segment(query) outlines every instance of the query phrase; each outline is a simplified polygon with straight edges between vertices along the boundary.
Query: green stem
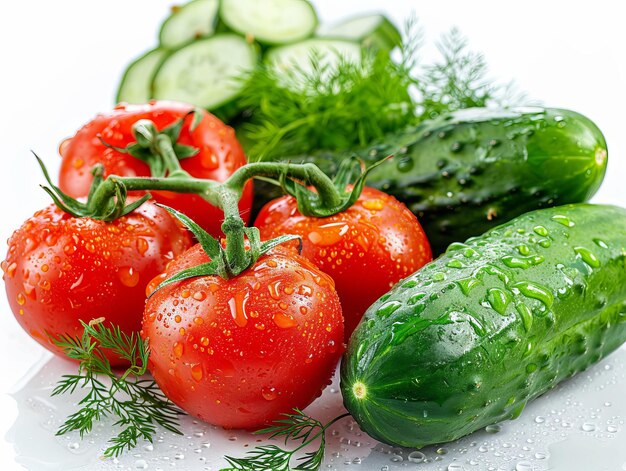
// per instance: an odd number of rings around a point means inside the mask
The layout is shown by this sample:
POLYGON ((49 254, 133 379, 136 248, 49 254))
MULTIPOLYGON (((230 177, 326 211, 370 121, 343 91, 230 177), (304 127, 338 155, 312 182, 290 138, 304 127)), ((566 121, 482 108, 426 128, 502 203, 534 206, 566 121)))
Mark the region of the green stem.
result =
POLYGON ((171 177, 186 176, 190 175, 182 169, 180 162, 174 150, 171 138, 164 134, 159 134, 156 138, 156 142, 154 148, 155 153, 161 156, 168 175, 171 177))
POLYGON ((279 162, 258 162, 254 163, 250 163, 236 170, 223 184, 234 189, 242 189, 246 181, 251 178, 260 176, 274 178, 278 178, 284 175, 300 180, 307 184, 314 186, 319 194, 321 200, 326 207, 337 207, 341 202, 341 196, 331 179, 314 164, 310 163, 298 164, 294 164, 279 162))

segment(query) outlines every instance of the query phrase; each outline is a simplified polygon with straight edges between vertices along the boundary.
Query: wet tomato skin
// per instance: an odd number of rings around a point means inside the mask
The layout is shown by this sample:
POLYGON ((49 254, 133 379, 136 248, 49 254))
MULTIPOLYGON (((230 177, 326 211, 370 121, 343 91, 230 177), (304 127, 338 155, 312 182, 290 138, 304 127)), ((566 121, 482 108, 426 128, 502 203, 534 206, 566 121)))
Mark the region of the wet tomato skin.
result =
MULTIPOLYGON (((10 306, 18 322, 30 336, 52 352, 62 354, 61 350, 51 342, 47 334, 56 338, 62 334, 81 336, 83 329, 78 320, 86 322, 101 317, 118 326, 127 334, 139 331, 145 300, 146 285, 155 275, 164 270, 168 262, 192 245, 188 234, 170 214, 148 201, 130 214, 109 223, 88 218, 76 218, 51 205, 33 215, 9 238, 7 258, 2 262, 3 276, 10 306)), ((120 359, 109 355, 110 362, 115 365, 125 364, 120 359)))
MULTIPOLYGON (((328 383, 343 350, 343 321, 339 301, 332 280, 307 260, 284 249, 278 248, 262 257, 247 271, 229 280, 214 276, 203 276, 168 285, 154 293, 147 302, 143 323, 142 336, 149 339, 151 347, 149 369, 164 393, 184 410, 205 421, 228 428, 256 428, 267 424, 295 407, 304 408, 316 398, 328 383)), ((207 256, 197 244, 168 267, 167 274, 156 279, 153 285, 181 270, 208 261, 207 256)))
POLYGON ((428 240, 417 219, 406 206, 393 197, 373 188, 365 187, 355 204, 347 210, 327 218, 304 217, 298 210, 295 198, 286 196, 271 201, 262 208, 255 222, 264 241, 282 234, 296 234, 302 237, 302 254, 334 279, 341 302, 345 323, 345 336, 347 340, 369 306, 399 281, 432 260, 432 254, 428 240))
MULTIPOLYGON (((191 105, 169 101, 153 101, 147 104, 138 105, 120 104, 111 112, 99 114, 91 121, 78 130, 76 134, 62 143, 59 149, 62 159, 59 177, 59 187, 72 197, 83 197, 88 195, 92 179, 91 170, 95 164, 103 164, 105 176, 112 174, 123 176, 150 176, 149 166, 137 158, 106 146, 101 140, 114 147, 123 148, 136 141, 132 131, 132 125, 141 119, 150 119, 160 131, 193 110, 191 105)), ((233 129, 208 112, 203 112, 203 119, 194 130, 190 129, 191 117, 187 118, 181 132, 178 143, 198 148, 199 152, 194 156, 181 160, 181 167, 194 177, 223 181, 247 161, 233 129)), ((208 203, 198 195, 158 191, 151 191, 155 200, 183 212, 214 236, 221 236, 222 211, 208 203)), ((245 188, 239 205, 242 216, 247 222, 252 201, 252 185, 250 181, 245 188)))

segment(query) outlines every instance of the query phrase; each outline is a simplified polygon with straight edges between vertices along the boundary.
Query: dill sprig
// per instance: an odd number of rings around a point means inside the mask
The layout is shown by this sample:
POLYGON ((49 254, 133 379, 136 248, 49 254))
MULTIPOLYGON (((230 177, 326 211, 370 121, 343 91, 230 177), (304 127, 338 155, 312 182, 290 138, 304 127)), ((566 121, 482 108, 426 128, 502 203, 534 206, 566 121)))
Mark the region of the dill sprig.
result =
POLYGON ((385 134, 414 120, 414 112, 409 92, 409 86, 412 79, 402 65, 391 61, 387 53, 364 53, 360 62, 356 63, 342 58, 335 63, 322 61, 319 57, 311 56, 311 71, 305 72, 297 68, 290 71, 280 71, 270 65, 260 65, 253 74, 242 97, 242 105, 250 110, 251 119, 240 128, 245 141, 252 143, 248 150, 251 160, 257 161, 306 152, 312 149, 345 149, 355 144, 364 145, 385 134))
POLYGON ((509 96, 502 92, 506 88, 496 84, 487 77, 487 64, 482 54, 469 50, 467 41, 457 29, 453 29, 438 41, 439 59, 429 64, 420 63, 420 51, 423 44, 422 29, 414 17, 407 20, 402 46, 391 55, 388 51, 364 52, 360 62, 341 60, 331 61, 312 55, 310 66, 303 69, 296 67, 292 70, 279 70, 271 64, 260 65, 252 74, 241 97, 241 105, 247 109, 247 119, 239 126, 238 135, 246 147, 249 159, 253 161, 277 159, 304 154, 319 150, 342 151, 366 146, 381 139, 387 134, 450 111, 472 107, 483 107, 493 105, 506 106, 509 96))
POLYGON ((420 117, 429 118, 452 111, 473 107, 483 107, 495 100, 500 88, 487 78, 487 65, 483 54, 468 50, 467 40, 456 27, 438 41, 437 48, 441 56, 441 60, 432 64, 425 65, 418 75, 415 85, 419 92, 418 105, 420 117))
POLYGON ((63 335, 53 340, 56 345, 64 349, 67 356, 79 362, 78 374, 64 375, 52 392, 53 396, 67 393, 71 394, 78 388, 87 390, 86 394, 78 403, 80 409, 69 416, 56 433, 61 435, 78 429, 81 438, 92 430, 94 423, 106 417, 112 416, 118 418, 114 425, 122 427, 121 433, 109 440, 110 445, 104 452, 105 457, 118 456, 123 452, 134 448, 140 438, 152 442, 157 425, 177 434, 182 434, 178 429, 178 415, 182 413, 160 390, 154 380, 141 378, 146 372, 150 346, 136 333, 128 335, 112 324, 107 328, 103 323, 104 317, 85 323, 81 321, 84 330, 81 337, 74 337, 63 335), (105 351, 129 362, 130 366, 119 376, 114 372, 109 361, 105 355, 105 351))
POLYGON ((222 469, 221 471, 233 471, 237 470, 256 471, 318 471, 322 465, 325 451, 325 432, 333 424, 350 414, 345 414, 338 416, 324 425, 319 421, 308 416, 298 409, 294 409, 294 414, 283 414, 285 419, 276 420, 274 425, 256 432, 254 434, 270 434, 269 439, 284 437, 285 446, 290 440, 302 443, 292 450, 287 450, 275 445, 267 445, 259 446, 248 452, 244 458, 224 457, 231 467, 222 469), (297 462, 293 468, 289 466, 297 453, 313 443, 319 439, 319 445, 314 451, 306 452, 303 456, 295 458, 297 462))

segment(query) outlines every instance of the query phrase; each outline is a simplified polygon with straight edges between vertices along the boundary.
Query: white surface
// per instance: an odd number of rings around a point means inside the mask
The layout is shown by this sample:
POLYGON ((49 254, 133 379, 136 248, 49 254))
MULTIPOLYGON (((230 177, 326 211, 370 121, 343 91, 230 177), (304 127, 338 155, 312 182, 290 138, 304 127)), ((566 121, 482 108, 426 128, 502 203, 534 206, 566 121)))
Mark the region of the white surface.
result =
MULTIPOLYGON (((167 0, 111 0, 104 2, 69 0, 44 1, 22 0, 14 2, 3 1, 0 16, 0 94, 3 106, 0 115, 0 137, 3 168, 0 172, 1 215, 0 240, 5 240, 31 213, 49 203, 45 194, 36 185, 43 180, 29 151, 36 150, 55 175, 58 167, 57 145, 97 112, 111 108, 115 91, 124 66, 135 56, 154 45, 158 28, 171 2, 167 0)), ((544 1, 532 0, 521 3, 494 1, 433 1, 427 2, 356 0, 320 0, 315 2, 323 20, 335 20, 357 12, 385 11, 401 23, 413 10, 426 28, 428 45, 441 32, 456 24, 468 38, 473 49, 484 52, 493 76, 504 82, 514 78, 520 89, 548 105, 573 109, 591 117, 604 132, 609 146, 609 166, 604 185, 593 201, 626 205, 626 144, 623 131, 626 106, 626 56, 623 52, 626 36, 620 2, 544 1)), ((624 372, 626 353, 624 349, 546 398, 539 399, 517 421, 505 424, 501 433, 493 436, 478 433, 451 447, 450 452, 428 466, 411 463, 411 469, 444 469, 456 457, 468 469, 488 469, 488 465, 472 465, 464 461, 475 455, 489 457, 494 464, 502 457, 503 470, 513 470, 519 460, 530 459, 538 470, 573 471, 626 471, 624 451, 626 379, 624 372), (581 428, 584 421, 595 422, 596 432, 584 432, 581 428), (535 415, 546 416, 545 425, 534 423, 535 415), (489 451, 473 453, 485 440, 489 451), (564 442, 546 449, 547 443, 555 438, 564 442), (571 427, 563 427, 560 417, 566 415, 571 427), (538 460, 533 453, 550 454, 549 458, 538 460), (606 432, 613 423, 619 431, 606 432), (534 433, 534 443, 524 443, 534 433), (587 461, 596 451, 596 461, 587 461)), ((67 370, 61 360, 52 360, 41 373, 36 373, 43 350, 17 327, 4 297, 0 296, 0 356, 3 365, 0 377, 0 470, 18 469, 13 446, 1 439, 14 422, 31 424, 26 413, 17 414, 16 401, 7 394, 25 374, 43 381, 46 373, 67 370)), ((192 449, 187 450, 185 460, 176 460, 168 437, 165 442, 144 458, 126 457, 122 468, 134 467, 136 459, 147 459, 150 468, 201 469, 192 449), (158 465, 150 461, 164 449, 162 456, 172 457, 158 465)), ((189 424, 187 444, 200 445, 203 440, 193 435, 196 428, 206 430, 219 445, 201 451, 208 461, 222 456, 226 443, 231 453, 241 454, 246 438, 233 442, 205 424, 189 424)), ((22 427, 18 445, 22 451, 53 453, 56 443, 51 434, 22 427)), ((374 453, 359 466, 342 464, 345 453, 336 442, 329 451, 343 454, 334 458, 330 468, 380 469, 385 465, 398 467, 383 453, 374 453)), ((315 405, 329 416, 339 408, 338 394, 327 393, 332 400, 315 405)), ((345 446, 351 459, 369 454, 367 437, 361 437, 362 447, 345 446)), ((115 463, 97 461, 102 469, 116 469, 115 463)), ((423 52, 427 58, 433 54, 431 46, 423 52)), ((430 449, 429 458, 440 456, 430 449)), ((30 469, 46 469, 42 464, 30 469)))

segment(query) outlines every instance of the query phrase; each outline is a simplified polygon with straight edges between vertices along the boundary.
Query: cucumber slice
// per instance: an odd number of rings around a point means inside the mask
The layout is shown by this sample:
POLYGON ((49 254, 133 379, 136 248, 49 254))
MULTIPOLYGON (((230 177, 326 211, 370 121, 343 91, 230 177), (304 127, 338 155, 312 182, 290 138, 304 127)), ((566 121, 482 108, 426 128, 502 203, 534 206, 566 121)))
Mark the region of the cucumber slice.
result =
POLYGON ((215 26, 219 4, 219 0, 194 0, 182 6, 172 8, 172 13, 164 22, 161 27, 159 34, 159 41, 162 47, 170 49, 176 49, 196 38, 213 34, 215 30, 215 26))
POLYGON ((331 25, 321 25, 316 34, 318 37, 328 37, 348 39, 353 41, 360 42, 364 47, 390 50, 402 44, 402 35, 393 23, 386 16, 379 14, 371 14, 344 20, 338 23, 331 25))
POLYGON ((209 38, 196 40, 173 52, 164 59, 154 75, 152 86, 153 99, 167 99, 187 102, 203 108, 214 109, 234 99, 246 84, 244 78, 257 64, 257 52, 254 46, 238 35, 232 34, 221 34, 209 38))
POLYGON ((116 102, 126 102, 135 104, 142 103, 146 103, 151 97, 151 82, 155 71, 167 52, 162 49, 157 48, 147 52, 131 63, 127 68, 123 76, 119 86, 116 98, 116 102))
POLYGON ((318 22, 316 13, 312 5, 307 0, 229 0, 221 2, 219 15, 223 22, 232 30, 255 40, 263 44, 274 45, 291 43, 311 36, 317 27, 318 22))
POLYGON ((278 76, 289 81, 296 79, 300 75, 307 76, 315 71, 314 62, 318 63, 320 69, 330 74, 333 68, 343 60, 356 63, 360 62, 362 58, 362 49, 359 44, 351 41, 320 38, 312 38, 297 43, 270 49, 266 52, 265 60, 274 67, 278 76))

